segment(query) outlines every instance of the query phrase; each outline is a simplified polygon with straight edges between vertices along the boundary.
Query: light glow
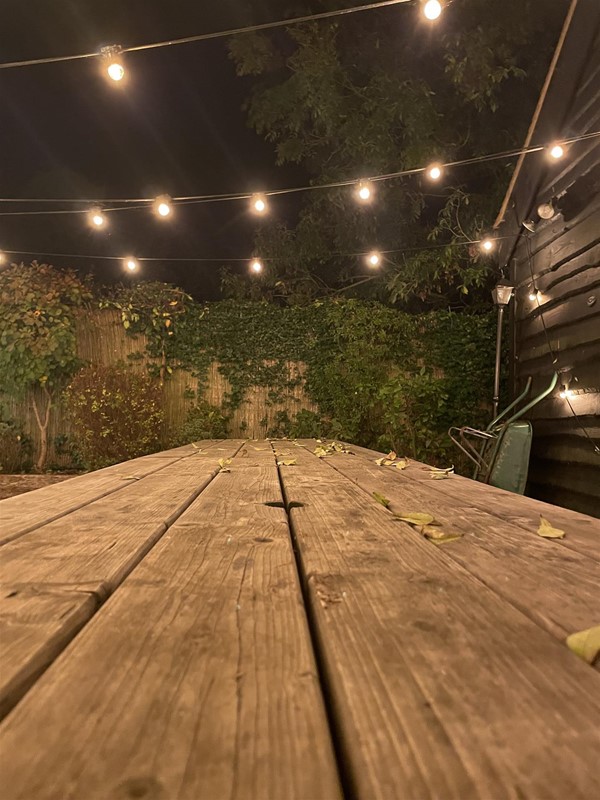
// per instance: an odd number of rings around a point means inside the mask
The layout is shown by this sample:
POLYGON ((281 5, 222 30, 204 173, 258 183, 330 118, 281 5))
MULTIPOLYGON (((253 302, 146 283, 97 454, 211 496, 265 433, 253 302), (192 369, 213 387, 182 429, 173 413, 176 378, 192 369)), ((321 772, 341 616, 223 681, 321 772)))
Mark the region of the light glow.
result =
POLYGON ((442 12, 442 5, 440 0, 427 0, 423 7, 423 13, 426 19, 431 21, 435 20, 439 18, 442 12))
POLYGON ((116 61, 108 65, 107 70, 108 75, 113 81, 118 82, 122 80, 124 76, 125 72, 124 68, 120 62, 116 61))
POLYGON ((133 257, 129 257, 124 260, 124 264, 127 270, 131 272, 135 271, 139 268, 139 264, 137 260, 133 257))
POLYGON ((368 181, 360 181, 357 188, 356 193, 357 198, 360 202, 365 203, 370 202, 373 198, 374 191, 372 184, 368 181))
POLYGON ((493 241, 489 238, 485 238, 481 243, 481 248, 484 252, 489 253, 494 249, 494 245, 493 241))
POLYGON ((561 144, 557 143, 551 147, 549 153, 552 159, 556 160, 560 160, 565 154, 565 149, 561 144))
POLYGON ((257 258, 251 261, 250 268, 252 272, 256 274, 260 274, 263 270, 263 265, 261 260, 257 258))
POLYGON ((265 214, 268 210, 268 205, 266 196, 261 194, 254 194, 251 199, 251 208, 255 213, 260 215, 265 214))
POLYGON ((369 267, 375 268, 381 265, 381 254, 377 251, 373 251, 367 255, 367 263, 369 267))
POLYGON ((440 179, 442 175, 442 169, 441 165, 437 164, 433 164, 428 168, 426 173, 428 178, 433 181, 436 181, 440 179))
POLYGON ((566 388, 562 388, 564 389, 559 393, 560 398, 563 399, 571 398, 574 396, 574 392, 571 390, 566 388))
POLYGON ((162 195, 157 197, 154 203, 154 209, 156 214, 160 217, 165 218, 171 215, 172 211, 172 198, 168 195, 162 195))
POLYGON ((106 222, 106 218, 101 209, 97 208, 93 208, 89 213, 88 218, 91 225, 96 228, 101 228, 105 226, 106 222))

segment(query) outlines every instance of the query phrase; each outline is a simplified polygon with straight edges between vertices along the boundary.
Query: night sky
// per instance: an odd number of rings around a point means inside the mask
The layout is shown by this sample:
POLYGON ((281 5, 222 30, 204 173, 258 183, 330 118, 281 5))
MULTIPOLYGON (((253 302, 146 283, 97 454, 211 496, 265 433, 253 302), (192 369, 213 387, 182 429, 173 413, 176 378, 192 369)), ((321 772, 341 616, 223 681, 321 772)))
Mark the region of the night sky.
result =
MULTIPOLYGON (((1 197, 84 198, 135 197, 252 191, 297 183, 303 176, 274 165, 273 149, 248 128, 242 108, 248 85, 236 76, 223 39, 126 55, 127 83, 123 86, 103 78, 99 58, 0 71, 0 107, 1 197)), ((0 217, 0 249, 45 253, 154 256, 167 259, 159 264, 143 264, 143 278, 169 281, 183 286, 200 298, 213 299, 218 293, 220 264, 169 264, 168 257, 235 257, 251 255, 253 235, 258 220, 248 214, 245 202, 177 206, 175 219, 160 223, 149 209, 112 213, 108 231, 92 231, 83 215, 0 217)), ((277 19, 276 1, 254 0, 251 5, 237 0, 221 0, 217 3, 182 0, 3 0, 0 15, 3 61, 97 51, 101 46, 118 43, 124 47, 277 19)), ((91 268, 99 280, 114 280, 122 276, 121 263, 56 258, 47 260, 57 266, 91 268)), ((2 205, 2 211, 24 210, 23 206, 2 205)), ((293 210, 278 202, 279 213, 293 210)))

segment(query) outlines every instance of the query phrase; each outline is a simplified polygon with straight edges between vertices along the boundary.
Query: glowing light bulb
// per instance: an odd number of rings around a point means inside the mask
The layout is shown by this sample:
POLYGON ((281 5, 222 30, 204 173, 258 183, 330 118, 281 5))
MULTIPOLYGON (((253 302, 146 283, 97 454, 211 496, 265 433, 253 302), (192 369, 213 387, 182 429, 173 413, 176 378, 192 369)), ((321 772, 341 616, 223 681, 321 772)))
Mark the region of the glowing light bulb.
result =
POLYGON ((428 168, 426 173, 428 178, 431 180, 436 181, 440 179, 442 175, 442 170, 441 166, 437 164, 433 164, 428 168))
POLYGON ((260 274, 263 270, 263 265, 260 259, 253 259, 250 265, 250 269, 256 274, 260 274))
POLYGON ((135 258, 131 257, 127 257, 124 262, 125 266, 129 271, 133 272, 137 270, 139 266, 138 262, 135 258))
POLYGON ((373 197, 373 187, 371 183, 367 181, 361 181, 358 185, 356 195, 359 201, 363 203, 366 203, 371 201, 373 197))
POLYGON ((154 202, 154 210, 156 214, 160 217, 165 218, 171 215, 172 211, 172 198, 168 195, 160 195, 154 202))
POLYGON ((88 218, 91 225, 96 228, 101 228, 105 226, 106 222, 106 218, 102 212, 102 210, 98 208, 93 208, 89 213, 88 218))
POLYGON ((566 387, 559 393, 559 397, 562 399, 572 398, 574 396, 574 392, 572 390, 568 389, 566 387))
POLYGON ((265 195, 259 194, 254 194, 251 199, 251 207, 254 212, 261 215, 267 212, 268 208, 267 199, 265 195))
POLYGON ((494 245, 493 241, 489 238, 485 238, 481 243, 481 248, 484 252, 489 253, 493 250, 494 246, 494 245))
POLYGON ((533 291, 532 290, 529 294, 529 300, 533 302, 537 299, 537 292, 533 291))
POLYGON ((373 251, 367 255, 367 263, 369 267, 375 268, 381 265, 381 255, 378 251, 373 251))
POLYGON ((549 153, 552 159, 557 160, 561 159, 565 155, 565 150, 562 145, 557 143, 551 147, 549 153))
POLYGON ((433 21, 439 18, 442 12, 442 5, 440 0, 427 0, 423 7, 423 13, 426 19, 433 21))
POLYGON ((113 81, 117 82, 122 80, 124 76, 125 72, 124 68, 121 63, 116 62, 109 65, 107 69, 107 72, 109 76, 113 81))

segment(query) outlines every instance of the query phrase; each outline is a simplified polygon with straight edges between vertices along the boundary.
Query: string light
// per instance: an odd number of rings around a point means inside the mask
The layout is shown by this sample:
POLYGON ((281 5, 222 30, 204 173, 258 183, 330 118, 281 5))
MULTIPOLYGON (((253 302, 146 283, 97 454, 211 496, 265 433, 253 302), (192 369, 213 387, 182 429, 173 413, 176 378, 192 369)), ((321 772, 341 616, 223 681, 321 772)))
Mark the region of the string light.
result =
POLYGON ((263 270, 263 264, 261 260, 256 258, 251 261, 250 266, 251 271, 256 274, 260 274, 263 270))
POLYGON ((105 70, 109 78, 115 82, 119 82, 125 77, 125 70, 123 65, 122 50, 120 46, 116 45, 101 48, 101 53, 105 70))
POLYGON ((254 194, 251 199, 251 208, 254 213, 261 215, 267 213, 268 209, 267 197, 263 194, 254 194))
POLYGON ((426 19, 433 21, 439 18, 442 12, 443 8, 440 0, 425 0, 423 7, 423 13, 426 19))
POLYGON ((490 253, 494 248, 494 242, 488 236, 480 242, 480 246, 482 250, 486 253, 490 253))
POLYGON ((442 169, 441 165, 436 163, 431 165, 427 168, 426 173, 427 177, 432 181, 436 181, 440 179, 442 175, 442 169))
POLYGON ((539 292, 534 286, 530 291, 528 297, 531 302, 535 302, 537 300, 539 301, 541 297, 541 292, 539 292))
POLYGON ((550 147, 549 152, 550 157, 555 160, 560 160, 565 154, 565 149, 563 145, 559 143, 556 143, 550 147))
POLYGON ((367 255, 366 259, 368 266, 372 268, 376 268, 380 266, 382 258, 380 253, 377 251, 372 251, 367 255))
POLYGON ((374 189, 373 184, 369 181, 360 180, 357 186, 356 193, 357 200, 362 203, 366 203, 370 202, 373 198, 374 193, 374 189))
POLYGON ((545 220, 549 220, 553 218, 556 214, 556 209, 551 201, 549 202, 540 204, 538 207, 537 212, 540 218, 545 220))
POLYGON ((124 261, 124 267, 131 272, 135 271, 139 268, 139 264, 136 258, 131 257, 127 257, 124 261))
POLYGON ((559 397, 562 399, 573 398, 574 394, 573 390, 570 389, 565 386, 559 393, 559 397))
POLYGON ((99 208, 94 208, 89 212, 88 217, 90 223, 93 227, 97 228, 101 228, 105 226, 106 222, 106 218, 101 209, 99 208))
POLYGON ((154 203, 154 208, 156 215, 162 218, 165 218, 171 215, 172 211, 172 198, 168 195, 162 195, 157 197, 154 203))

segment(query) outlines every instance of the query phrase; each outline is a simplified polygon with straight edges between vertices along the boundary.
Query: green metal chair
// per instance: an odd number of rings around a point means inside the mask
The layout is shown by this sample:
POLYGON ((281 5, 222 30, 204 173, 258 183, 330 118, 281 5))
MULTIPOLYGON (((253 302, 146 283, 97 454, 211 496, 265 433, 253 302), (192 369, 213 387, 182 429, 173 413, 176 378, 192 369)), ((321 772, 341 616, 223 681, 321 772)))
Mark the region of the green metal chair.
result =
POLYGON ((496 417, 492 420, 484 431, 467 426, 450 428, 449 435, 452 440, 475 464, 474 479, 505 490, 520 494, 524 493, 527 481, 532 437, 532 426, 530 422, 521 419, 525 414, 553 391, 559 376, 555 373, 548 387, 508 418, 508 414, 516 409, 526 398, 530 392, 532 379, 528 378, 524 391, 496 417))

